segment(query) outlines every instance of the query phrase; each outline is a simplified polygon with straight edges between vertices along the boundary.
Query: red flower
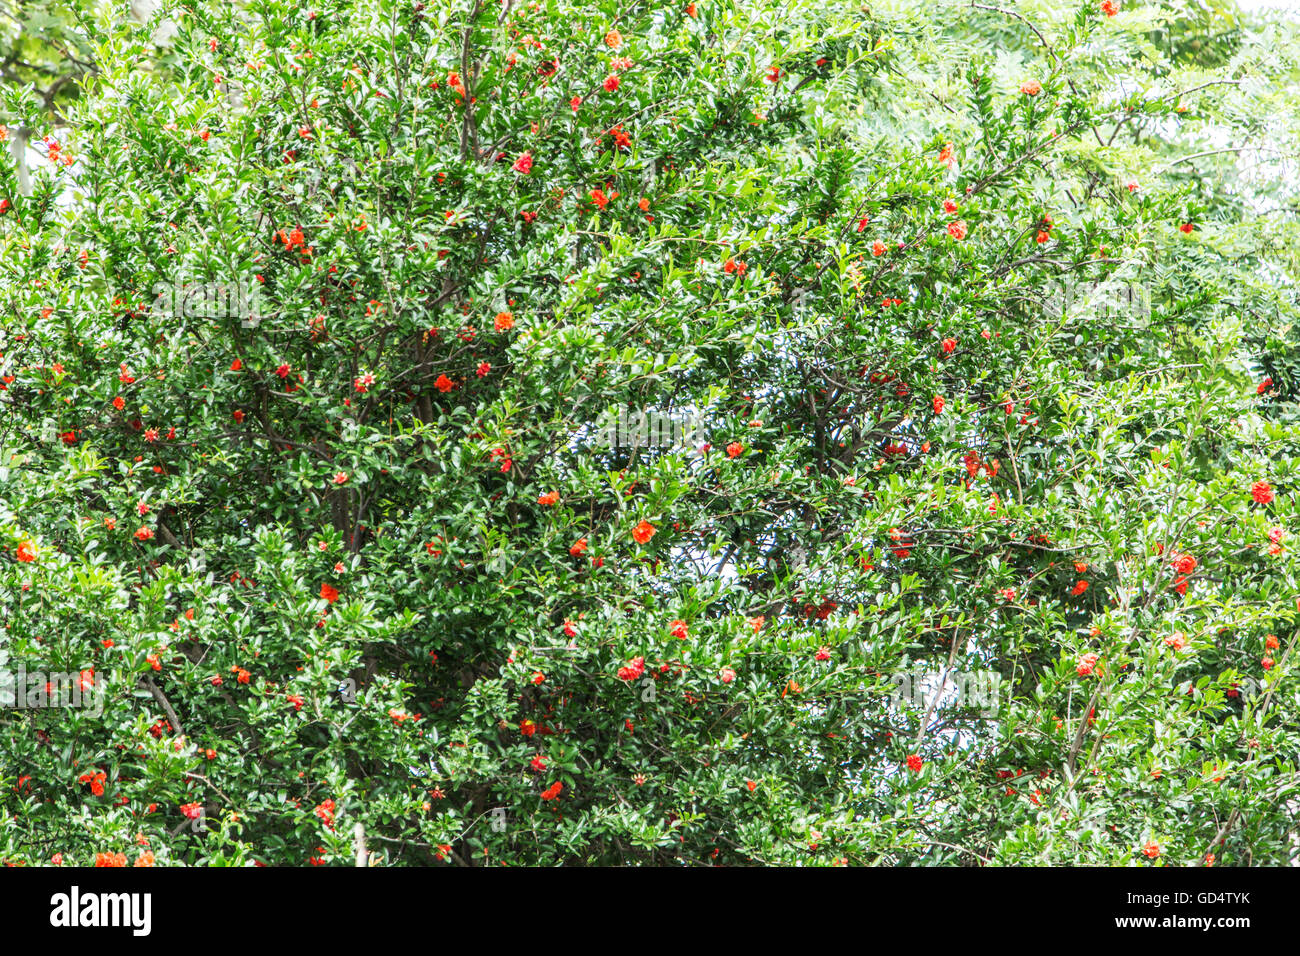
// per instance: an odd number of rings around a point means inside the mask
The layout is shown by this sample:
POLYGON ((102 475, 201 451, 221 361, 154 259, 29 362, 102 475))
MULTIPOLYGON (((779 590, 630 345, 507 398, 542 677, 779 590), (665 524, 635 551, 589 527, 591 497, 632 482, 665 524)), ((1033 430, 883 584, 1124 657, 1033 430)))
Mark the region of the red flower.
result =
POLYGON ((731 667, 723 667, 719 673, 719 679, 724 683, 730 683, 736 679, 736 673, 731 667))
POLYGON ((947 337, 941 341, 941 349, 946 354, 951 354, 955 349, 957 344, 956 340, 950 337, 947 337))
POLYGON ((546 768, 547 762, 546 758, 541 754, 536 754, 530 762, 530 767, 534 770, 539 772, 544 770, 546 768))
POLYGON ((1117 13, 1117 7, 1113 0, 1102 0, 1100 8, 1107 17, 1114 17, 1117 13))
POLYGON ((338 590, 327 583, 322 583, 320 591, 320 597, 330 603, 335 602, 339 595, 338 590))
POLYGON ((673 637, 684 640, 688 637, 688 625, 684 620, 673 620, 670 624, 670 633, 673 637))
POLYGON ((287 379, 291 372, 291 366, 287 363, 283 363, 276 368, 275 373, 278 376, 283 379, 287 379))
POLYGON ((588 543, 586 537, 578 539, 570 548, 569 552, 571 555, 576 557, 581 555, 588 549, 588 543))
POLYGON ((1143 848, 1143 853, 1149 858, 1155 858, 1159 856, 1161 852, 1161 847, 1153 840, 1147 842, 1143 848))
POLYGON ((1270 504, 1274 499, 1274 492, 1269 483, 1262 481, 1257 481, 1251 485, 1251 494, 1254 501, 1259 504, 1270 504))
POLYGON ((923 760, 918 754, 912 754, 907 757, 906 763, 909 769, 914 772, 920 772, 923 767, 923 760))
POLYGON ((154 536, 154 532, 149 527, 140 527, 134 534, 135 538, 141 541, 146 541, 152 539, 154 536))
POLYGON ((611 93, 617 91, 620 84, 620 80, 618 76, 610 73, 602 83, 602 88, 607 92, 611 93))
POLYGON ((534 685, 540 685, 545 681, 545 677, 543 673, 539 671, 534 671, 530 677, 529 682, 534 685))
POLYGON ((537 726, 533 720, 525 719, 520 722, 519 727, 521 734, 526 737, 531 737, 536 733, 537 726))
POLYGON ((591 200, 596 207, 603 210, 607 206, 609 199, 603 191, 599 189, 592 189, 590 193, 591 200))
POLYGON ((1192 223, 1188 222, 1183 224, 1178 228, 1184 233, 1189 235, 1193 232, 1195 227, 1192 223))
POLYGON ((440 374, 434 383, 435 388, 444 393, 451 391, 454 387, 454 383, 444 374, 440 374))
POLYGON ((34 543, 28 540, 20 542, 17 548, 15 554, 18 561, 28 563, 36 561, 36 549, 34 543))
POLYGON ((962 220, 956 220, 948 224, 947 230, 948 234, 953 238, 960 241, 967 237, 968 232, 966 223, 962 220))
POLYGON ((816 661, 825 661, 831 659, 831 653, 828 646, 822 645, 824 646, 819 647, 814 656, 816 661))
POLYGON ((943 412, 945 405, 945 401, 943 397, 939 396, 935 396, 932 400, 932 406, 935 414, 937 415, 943 412))
POLYGON ((1087 590, 1089 583, 1085 580, 1079 580, 1070 592, 1073 596, 1077 596, 1083 593, 1087 590))
POLYGON ((180 807, 181 812, 187 819, 194 820, 199 818, 202 814, 202 805, 196 801, 188 804, 182 805, 180 807))
POLYGON ((332 798, 324 801, 314 809, 314 813, 325 823, 328 828, 333 829, 336 804, 332 798))
POLYGON ((633 528, 631 534, 635 541, 639 544, 645 544, 653 537, 657 528, 643 519, 633 528))
POLYGON ((537 501, 539 505, 550 506, 556 504, 560 498, 558 491, 551 491, 538 496, 537 501))
POLYGON ((1095 653, 1088 653, 1081 656, 1076 666, 1076 670, 1079 675, 1085 677, 1092 674, 1099 660, 1099 656, 1095 653))
POLYGON ((726 446, 726 450, 728 457, 735 458, 741 455, 744 451, 744 447, 742 443, 738 442, 732 442, 726 446))
POLYGON ((512 166, 512 170, 526 176, 530 173, 533 163, 532 157, 528 151, 519 156, 512 166))
POLYGON ((547 801, 557 799, 563 789, 563 782, 555 781, 540 795, 542 799, 547 801))
POLYGON ((84 774, 79 777, 79 782, 90 784, 93 795, 98 796, 103 796, 105 791, 104 784, 106 780, 106 773, 101 771, 92 774, 90 773, 84 774))
POLYGON ((639 656, 630 660, 628 664, 619 668, 616 674, 620 680, 631 681, 638 679, 644 674, 645 668, 645 661, 644 657, 639 656))

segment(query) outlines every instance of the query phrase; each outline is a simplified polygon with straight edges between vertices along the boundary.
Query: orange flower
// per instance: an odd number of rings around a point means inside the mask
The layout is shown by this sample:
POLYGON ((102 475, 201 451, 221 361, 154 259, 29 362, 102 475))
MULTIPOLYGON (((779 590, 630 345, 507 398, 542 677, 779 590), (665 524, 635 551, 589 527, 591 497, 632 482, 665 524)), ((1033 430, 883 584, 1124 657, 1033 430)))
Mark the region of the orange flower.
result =
POLYGON ((514 327, 514 318, 512 313, 508 311, 504 311, 497 314, 494 321, 494 326, 497 332, 508 331, 514 327))
POLYGON ((339 595, 338 590, 326 583, 322 583, 320 591, 320 597, 330 603, 336 601, 339 595))
POLYGON ((631 534, 635 541, 640 544, 645 544, 653 537, 657 528, 643 519, 633 528, 631 534))
POLYGON ((570 548, 569 551, 572 556, 580 556, 587 550, 588 546, 586 537, 578 539, 570 548))
POLYGON ((554 800, 558 798, 563 788, 562 782, 556 781, 541 794, 542 800, 554 800))
POLYGON ((539 496, 537 500, 540 505, 550 506, 558 503, 560 497, 558 491, 551 491, 539 496))
POLYGON ((21 562, 34 562, 36 559, 36 551, 34 543, 28 540, 19 543, 16 553, 17 560, 21 562))

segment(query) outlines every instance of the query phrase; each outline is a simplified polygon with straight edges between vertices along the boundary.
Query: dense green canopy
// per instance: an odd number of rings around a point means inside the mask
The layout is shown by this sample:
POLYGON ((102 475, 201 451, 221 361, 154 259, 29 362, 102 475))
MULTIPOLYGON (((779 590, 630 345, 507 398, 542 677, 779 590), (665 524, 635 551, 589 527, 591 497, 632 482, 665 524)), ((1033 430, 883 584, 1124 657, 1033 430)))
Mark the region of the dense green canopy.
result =
POLYGON ((22 690, 0 714, 0 859, 15 863, 370 864, 1285 864, 1295 861, 1300 692, 1296 677, 1297 305, 1297 24, 1212 0, 983 3, 821 0, 262 1, 167 2, 145 23, 87 5, 59 6, 57 43, 28 12, 7 38, 2 121, 32 133, 31 184, 0 156, 0 668, 22 690), (75 75, 54 99, 23 82, 75 75))

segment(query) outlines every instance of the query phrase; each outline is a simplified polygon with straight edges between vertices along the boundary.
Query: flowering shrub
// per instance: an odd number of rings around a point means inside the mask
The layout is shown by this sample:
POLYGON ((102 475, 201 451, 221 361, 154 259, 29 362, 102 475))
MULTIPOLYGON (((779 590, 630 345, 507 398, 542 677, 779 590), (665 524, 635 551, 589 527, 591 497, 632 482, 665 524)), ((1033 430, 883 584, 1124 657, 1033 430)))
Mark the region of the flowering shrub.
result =
MULTIPOLYGON (((85 25, 99 61, 56 131, 36 99, 6 87, 7 119, 46 136, 28 193, 1 157, 0 648, 29 672, 86 674, 104 706, 0 710, 0 858, 21 863, 253 865, 460 864, 1204 863, 1294 861, 1296 565, 1290 549, 1299 434, 1263 370, 1290 388, 1284 338, 1298 303, 1281 270, 1296 250, 1295 210, 1278 207, 1267 232, 1243 208, 1235 159, 1203 143, 1270 95, 1205 68, 1283 71, 1294 44, 1187 52, 1185 36, 1210 29, 1169 3, 1064 3, 1056 14, 838 3, 325 0, 313 7, 271 0, 238 13, 194 0, 163 8, 149 26, 85 25), (704 425, 699 443, 607 428, 627 408, 704 425), (900 698, 898 675, 925 672, 934 687, 900 698), (990 676, 979 695, 950 681, 955 672, 990 676)), ((1252 201, 1267 206, 1281 188, 1263 173, 1250 183, 1252 201)))

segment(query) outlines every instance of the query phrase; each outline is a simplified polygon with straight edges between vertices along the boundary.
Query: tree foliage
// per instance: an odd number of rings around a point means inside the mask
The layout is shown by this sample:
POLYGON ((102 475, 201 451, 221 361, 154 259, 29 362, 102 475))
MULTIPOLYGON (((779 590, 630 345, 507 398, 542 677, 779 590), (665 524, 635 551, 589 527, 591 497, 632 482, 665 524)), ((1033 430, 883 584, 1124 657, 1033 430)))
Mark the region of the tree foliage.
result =
MULTIPOLYGON (((145 861, 210 865, 353 863, 361 844, 382 864, 1293 863, 1297 727, 1295 509, 1296 27, 1205 2, 952 4, 739 0, 259 2, 166 4, 147 25, 83 16, 90 68, 27 193, 1 159, 0 651, 30 672, 74 675, 103 706, 0 710, 0 857, 21 863, 145 861)), ((48 129, 40 96, 10 84, 3 104, 11 124, 48 129)))

